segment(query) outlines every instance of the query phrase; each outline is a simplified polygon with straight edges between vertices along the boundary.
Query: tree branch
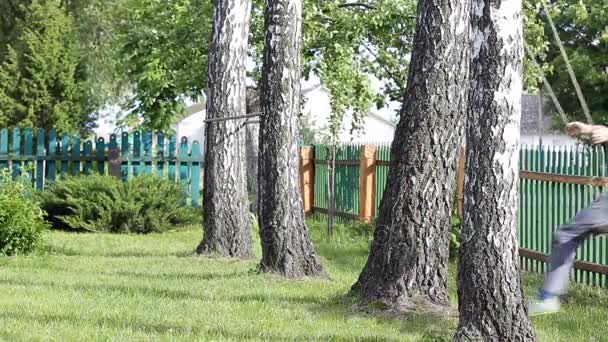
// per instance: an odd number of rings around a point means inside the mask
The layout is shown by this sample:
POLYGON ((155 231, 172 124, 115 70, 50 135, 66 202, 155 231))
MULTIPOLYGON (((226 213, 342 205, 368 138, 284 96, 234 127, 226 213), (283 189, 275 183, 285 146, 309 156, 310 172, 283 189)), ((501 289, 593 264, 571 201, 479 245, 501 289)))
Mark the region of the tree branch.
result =
POLYGON ((376 7, 370 4, 358 2, 354 2, 352 3, 347 3, 341 4, 336 7, 341 8, 361 7, 370 10, 375 10, 376 8, 376 7))
MULTIPOLYGON (((387 74, 399 88, 403 90, 403 85, 401 82, 400 78, 396 77, 392 72, 385 64, 379 63, 381 65, 382 69, 384 69, 387 74)), ((373 51, 366 43, 362 43, 363 46, 378 62, 379 58, 378 54, 373 51)))

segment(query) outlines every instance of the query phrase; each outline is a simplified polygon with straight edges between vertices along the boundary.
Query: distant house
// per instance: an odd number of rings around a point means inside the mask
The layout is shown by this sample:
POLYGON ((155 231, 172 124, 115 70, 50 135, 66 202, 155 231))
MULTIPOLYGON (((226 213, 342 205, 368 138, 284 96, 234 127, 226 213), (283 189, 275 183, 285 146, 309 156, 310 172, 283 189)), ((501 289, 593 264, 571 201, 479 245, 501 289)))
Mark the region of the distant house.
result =
POLYGON ((546 145, 570 146, 576 144, 576 140, 567 135, 562 131, 556 130, 553 126, 554 120, 554 116, 548 105, 540 101, 539 95, 530 95, 524 94, 522 97, 522 112, 520 134, 521 132, 521 145, 537 145, 541 144, 546 145), (539 110, 542 114, 539 119, 539 110))
MULTIPOLYGON (((353 116, 349 113, 344 117, 341 129, 339 133, 338 140, 343 143, 358 142, 381 143, 392 142, 396 126, 395 103, 391 106, 382 110, 370 110, 364 118, 359 130, 351 132, 353 116)), ((327 127, 329 122, 331 110, 331 96, 328 90, 321 85, 318 85, 303 89, 303 94, 306 99, 303 109, 302 114, 304 121, 311 125, 312 129, 323 135, 327 134, 327 127)))
MULTIPOLYGON (((377 111, 370 111, 364 120, 360 131, 351 134, 350 130, 352 117, 348 115, 344 118, 343 128, 340 133, 339 140, 344 143, 353 142, 389 142, 393 140, 396 123, 390 120, 391 115, 387 109, 385 112, 377 111)), ((327 125, 329 121, 329 116, 331 112, 330 95, 328 91, 321 85, 311 85, 313 86, 303 87, 302 92, 306 100, 302 114, 311 125, 313 129, 321 133, 327 130, 327 125)), ((186 136, 189 141, 196 140, 203 145, 204 143, 204 121, 206 117, 205 102, 191 104, 186 110, 184 115, 177 118, 172 126, 178 137, 186 136)))
POLYGON ((174 120, 172 128, 178 138, 187 137, 189 142, 198 141, 201 147, 201 155, 203 152, 205 140, 204 121, 206 117, 205 103, 204 102, 193 104, 187 107, 184 114, 174 120))

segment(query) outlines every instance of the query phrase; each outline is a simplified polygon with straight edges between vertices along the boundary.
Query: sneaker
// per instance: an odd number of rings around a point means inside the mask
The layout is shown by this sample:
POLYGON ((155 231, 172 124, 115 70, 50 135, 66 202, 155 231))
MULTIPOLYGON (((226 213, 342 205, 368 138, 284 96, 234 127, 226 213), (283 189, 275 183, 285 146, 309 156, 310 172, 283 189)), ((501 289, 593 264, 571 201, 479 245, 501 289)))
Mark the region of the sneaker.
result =
POLYGON ((530 316, 546 314, 554 313, 559 312, 560 308, 560 304, 559 297, 555 296, 556 297, 547 298, 543 300, 539 300, 530 302, 529 307, 529 314, 530 316))

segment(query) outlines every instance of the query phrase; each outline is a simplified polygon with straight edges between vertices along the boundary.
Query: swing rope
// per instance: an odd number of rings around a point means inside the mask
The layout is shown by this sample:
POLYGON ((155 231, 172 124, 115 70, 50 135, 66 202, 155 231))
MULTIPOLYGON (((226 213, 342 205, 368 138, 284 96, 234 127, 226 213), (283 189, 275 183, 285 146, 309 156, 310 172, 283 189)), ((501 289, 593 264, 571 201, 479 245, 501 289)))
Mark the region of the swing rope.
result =
POLYGON ((593 120, 590 113, 586 100, 585 100, 580 87, 573 70, 568 57, 553 21, 544 1, 539 1, 546 15, 554 37, 567 68, 568 73, 575 88, 576 92, 578 98, 582 108, 588 124, 593 125, 593 120))
POLYGON ((542 70, 541 66, 537 63, 536 58, 529 48, 527 44, 524 44, 525 51, 528 55, 531 61, 535 66, 539 70, 541 79, 544 87, 546 91, 549 95, 564 125, 566 125, 570 122, 567 116, 555 94, 550 84, 546 78, 544 73, 542 70))

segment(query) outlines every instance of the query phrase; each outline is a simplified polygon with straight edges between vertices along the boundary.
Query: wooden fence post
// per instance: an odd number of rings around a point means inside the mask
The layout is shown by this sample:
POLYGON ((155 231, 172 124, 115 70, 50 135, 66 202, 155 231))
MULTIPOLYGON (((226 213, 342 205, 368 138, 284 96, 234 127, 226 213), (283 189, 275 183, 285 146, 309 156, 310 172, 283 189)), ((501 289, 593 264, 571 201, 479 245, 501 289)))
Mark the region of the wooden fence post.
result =
POLYGON ((457 208, 459 216, 463 218, 463 198, 465 178, 465 169, 466 149, 465 147, 461 147, 458 160, 457 177, 457 208))
POLYGON ((359 217, 362 222, 371 222, 375 214, 375 202, 376 170, 377 150, 376 146, 366 145, 361 147, 360 160, 360 196, 359 217))
POLYGON ((314 179, 315 181, 314 173, 315 169, 314 164, 314 152, 313 147, 308 146, 300 148, 300 185, 303 203, 304 212, 308 216, 313 213, 314 199, 314 179))

